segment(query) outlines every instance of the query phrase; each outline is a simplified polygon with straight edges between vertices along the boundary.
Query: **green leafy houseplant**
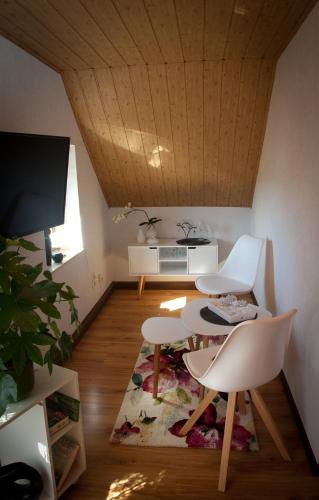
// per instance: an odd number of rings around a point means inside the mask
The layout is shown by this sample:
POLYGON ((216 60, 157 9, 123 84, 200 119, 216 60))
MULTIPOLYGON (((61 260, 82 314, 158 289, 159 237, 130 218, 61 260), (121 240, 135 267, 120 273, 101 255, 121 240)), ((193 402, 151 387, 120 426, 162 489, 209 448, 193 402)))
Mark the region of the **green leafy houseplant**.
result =
POLYGON ((55 304, 68 301, 71 318, 71 323, 78 325, 78 313, 73 301, 77 297, 71 287, 63 283, 55 283, 49 271, 42 271, 42 263, 33 266, 24 262, 26 258, 21 255, 20 248, 33 252, 40 250, 33 243, 22 238, 15 240, 6 239, 0 236, 0 415, 4 412, 7 404, 23 398, 23 391, 30 391, 32 387, 23 387, 28 372, 33 377, 32 362, 42 366, 46 364, 51 375, 54 360, 61 358, 65 360, 70 356, 72 349, 72 339, 65 331, 60 331, 56 321, 62 317, 55 304), (41 351, 39 346, 46 346, 46 352, 41 351), (19 384, 22 384, 21 394, 19 394, 19 384))

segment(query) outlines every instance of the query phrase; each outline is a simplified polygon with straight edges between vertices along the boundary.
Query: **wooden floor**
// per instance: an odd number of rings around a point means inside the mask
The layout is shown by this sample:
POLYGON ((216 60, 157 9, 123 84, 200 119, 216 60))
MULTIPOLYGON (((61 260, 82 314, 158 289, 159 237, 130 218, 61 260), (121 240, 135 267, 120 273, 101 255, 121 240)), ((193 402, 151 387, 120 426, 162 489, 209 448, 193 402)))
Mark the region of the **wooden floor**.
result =
POLYGON ((86 472, 75 486, 69 489, 63 498, 70 500, 160 499, 197 500, 220 498, 247 499, 319 499, 319 479, 311 475, 297 430, 291 415, 288 404, 279 379, 263 387, 261 391, 281 431, 293 459, 293 463, 284 463, 255 412, 255 420, 260 448, 260 452, 231 452, 227 492, 223 494, 216 492, 221 452, 207 449, 163 448, 132 447, 109 444, 109 437, 118 412, 142 342, 140 331, 141 324, 148 317, 156 315, 179 315, 179 310, 172 312, 159 308, 162 302, 185 296, 188 301, 201 296, 195 291, 164 291, 146 290, 140 301, 133 290, 116 290, 112 295, 101 312, 76 348, 68 366, 79 373, 88 467, 86 472))

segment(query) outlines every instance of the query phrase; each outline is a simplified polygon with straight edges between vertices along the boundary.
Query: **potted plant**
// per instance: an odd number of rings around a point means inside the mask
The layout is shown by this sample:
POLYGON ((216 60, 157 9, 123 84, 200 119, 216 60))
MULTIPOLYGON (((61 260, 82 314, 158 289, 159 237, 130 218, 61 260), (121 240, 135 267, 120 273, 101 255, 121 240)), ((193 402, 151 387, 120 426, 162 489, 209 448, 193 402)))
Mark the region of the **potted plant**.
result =
POLYGON ((72 352, 72 339, 65 331, 61 332, 56 321, 62 317, 55 304, 68 301, 71 318, 71 323, 78 325, 78 315, 73 301, 77 297, 70 286, 53 281, 51 273, 47 270, 42 273, 42 263, 33 266, 24 262, 26 258, 21 255, 20 248, 33 252, 40 250, 33 243, 21 238, 14 240, 6 239, 0 236, 0 415, 4 412, 8 403, 23 399, 31 392, 34 383, 33 362, 42 366, 46 364, 51 375, 54 361, 59 357, 64 361, 72 352), (46 352, 42 351, 38 346, 46 346, 46 352))
MULTIPOLYGON (((145 214, 146 220, 140 223, 139 224, 140 228, 146 225, 146 230, 147 242, 150 244, 157 244, 158 242, 157 235, 155 227, 155 224, 163 220, 157 217, 149 217, 148 213, 143 209, 137 208, 133 208, 131 202, 130 202, 124 207, 124 211, 112 217, 112 221, 115 223, 118 223, 125 219, 132 213, 137 212, 141 212, 145 214)), ((137 241, 141 243, 142 241, 137 241)), ((139 240, 139 236, 138 239, 139 240)))

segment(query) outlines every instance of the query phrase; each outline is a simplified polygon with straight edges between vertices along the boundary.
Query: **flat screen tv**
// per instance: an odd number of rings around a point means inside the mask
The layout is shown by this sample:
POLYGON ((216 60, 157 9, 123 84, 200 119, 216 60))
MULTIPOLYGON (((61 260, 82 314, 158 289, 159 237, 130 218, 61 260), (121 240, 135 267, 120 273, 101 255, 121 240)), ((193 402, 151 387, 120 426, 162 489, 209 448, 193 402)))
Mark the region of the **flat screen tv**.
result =
POLYGON ((4 132, 0 132, 0 235, 7 237, 19 237, 60 225, 64 223, 65 202, 70 139, 65 137, 39 135, 4 132))

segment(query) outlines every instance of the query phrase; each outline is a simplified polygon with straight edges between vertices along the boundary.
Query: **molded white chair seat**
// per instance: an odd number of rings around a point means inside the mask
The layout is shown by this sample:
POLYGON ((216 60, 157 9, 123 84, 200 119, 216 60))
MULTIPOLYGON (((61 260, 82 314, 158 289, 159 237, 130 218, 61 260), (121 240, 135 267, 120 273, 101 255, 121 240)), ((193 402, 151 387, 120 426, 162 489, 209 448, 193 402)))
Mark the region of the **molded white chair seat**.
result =
POLYGON ((148 319, 143 323, 141 331, 144 338, 149 342, 155 344, 163 344, 176 342, 184 339, 189 337, 193 334, 184 327, 180 319, 171 317, 153 317, 148 319))
POLYGON ((183 356, 184 362, 188 370, 193 377, 197 379, 201 378, 210 366, 213 360, 220 348, 220 345, 213 346, 192 352, 192 356, 183 356))
POLYGON ((183 359, 191 375, 202 385, 210 389, 208 393, 180 431, 180 435, 186 435, 214 398, 218 392, 228 392, 228 397, 218 489, 220 491, 225 491, 229 456, 230 451, 236 398, 239 406, 245 407, 244 391, 249 391, 253 403, 265 424, 284 460, 291 460, 278 429, 261 396, 256 388, 267 383, 277 376, 283 367, 285 355, 290 338, 292 322, 296 310, 292 309, 286 313, 274 318, 261 320, 250 320, 235 326, 225 341, 222 345, 184 354, 183 359))
POLYGON ((202 276, 196 279, 195 285, 197 289, 203 293, 210 295, 221 295, 231 293, 238 293, 236 294, 248 293, 254 288, 261 251, 263 244, 263 239, 252 237, 248 235, 243 235, 237 241, 231 251, 223 266, 217 274, 202 276))
POLYGON ((155 345, 153 367, 153 398, 157 399, 158 389, 158 382, 160 366, 160 350, 162 344, 173 343, 188 338, 190 350, 194 351, 194 345, 191 332, 185 328, 182 322, 179 318, 165 317, 151 317, 144 322, 141 328, 141 332, 145 340, 155 345))
POLYGON ((196 288, 201 292, 205 294, 212 295, 221 295, 231 293, 243 294, 251 292, 251 286, 247 284, 240 282, 230 278, 225 277, 219 274, 212 275, 208 275, 197 278, 196 283, 196 288))

